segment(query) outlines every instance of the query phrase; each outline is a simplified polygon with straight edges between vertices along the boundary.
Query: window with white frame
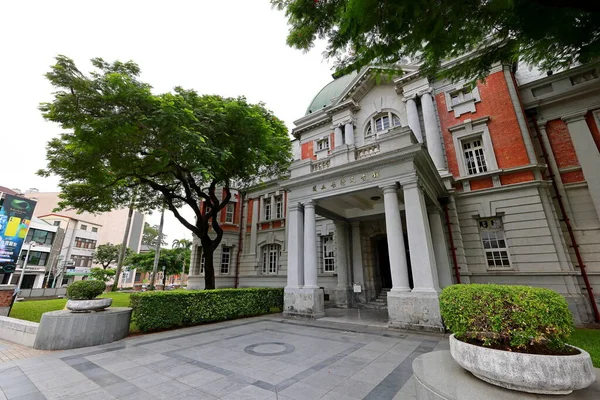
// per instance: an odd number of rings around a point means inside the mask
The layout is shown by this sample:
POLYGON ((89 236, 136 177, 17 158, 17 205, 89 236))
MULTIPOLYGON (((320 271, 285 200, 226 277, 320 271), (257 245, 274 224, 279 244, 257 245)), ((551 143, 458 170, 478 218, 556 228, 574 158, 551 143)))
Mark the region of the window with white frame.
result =
POLYGON ((272 215, 271 203, 270 198, 265 198, 264 205, 264 220, 270 220, 272 215))
POLYGON ((456 118, 463 114, 476 112, 476 103, 481 101, 478 87, 462 87, 461 85, 457 85, 453 89, 449 90, 444 93, 446 102, 447 110, 449 112, 453 111, 456 118))
POLYGON ((332 235, 322 236, 323 260, 323 271, 326 273, 330 273, 335 272, 335 249, 333 237, 332 235))
POLYGON ((371 119, 367 125, 365 132, 365 136, 369 136, 373 134, 386 131, 391 128, 401 125, 399 117, 394 113, 390 111, 386 111, 376 115, 371 119))
POLYGON ((226 209, 225 222, 228 223, 233 223, 234 221, 234 216, 235 204, 233 203, 229 203, 226 205, 226 209))
POLYGON ((276 219, 282 219, 283 217, 283 196, 281 195, 275 197, 275 215, 276 219))
POLYGON ((326 150, 330 148, 329 137, 325 137, 316 140, 316 151, 326 150))
POLYGON ((472 91, 465 89, 460 89, 449 93, 450 98, 451 100, 451 104, 454 106, 473 99, 473 95, 472 91))
POLYGON ((204 251, 202 251, 200 263, 200 274, 203 274, 205 269, 205 264, 206 260, 204 251))
POLYGON ((463 155, 467 173, 469 175, 473 175, 485 172, 487 172, 487 164, 481 136, 476 138, 462 141, 463 155))
POLYGON ((229 274, 231 259, 231 247, 224 247, 222 248, 221 261, 220 274, 229 274))
POLYGON ((510 261, 503 227, 500 218, 490 218, 488 219, 479 219, 479 227, 483 246, 486 257, 487 264, 489 268, 510 268, 510 261))
POLYGON ((280 245, 276 244, 268 244, 263 246, 261 255, 262 259, 262 274, 277 274, 280 251, 280 245))

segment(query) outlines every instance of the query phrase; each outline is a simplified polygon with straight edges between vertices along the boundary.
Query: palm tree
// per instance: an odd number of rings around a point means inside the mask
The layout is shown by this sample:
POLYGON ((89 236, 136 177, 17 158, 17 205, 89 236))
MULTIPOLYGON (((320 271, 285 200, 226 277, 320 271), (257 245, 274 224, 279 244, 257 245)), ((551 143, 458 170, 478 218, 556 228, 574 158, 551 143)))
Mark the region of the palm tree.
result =
MULTIPOLYGON (((172 244, 172 248, 175 249, 175 248, 179 248, 187 250, 191 249, 193 243, 191 240, 185 239, 175 239, 172 244)), ((183 280, 186 268, 186 261, 184 257, 182 272, 180 282, 181 280, 181 285, 179 286, 183 287, 183 280)))

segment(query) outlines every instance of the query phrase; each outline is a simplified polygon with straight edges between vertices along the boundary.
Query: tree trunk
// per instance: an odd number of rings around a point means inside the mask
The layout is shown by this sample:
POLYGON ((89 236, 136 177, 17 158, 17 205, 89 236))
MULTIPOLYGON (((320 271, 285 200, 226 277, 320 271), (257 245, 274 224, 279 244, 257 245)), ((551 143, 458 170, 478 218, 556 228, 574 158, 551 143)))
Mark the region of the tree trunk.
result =
POLYGON ((123 264, 126 252, 130 229, 133 211, 135 195, 133 195, 130 204, 129 208, 128 213, 127 223, 121 247, 117 265, 117 268, 112 289, 112 291, 118 291, 118 285, 123 264))
POLYGON ((164 224, 164 214, 165 208, 164 210, 164 206, 161 211, 161 215, 158 234, 154 261, 153 268, 153 272, 150 284, 150 290, 154 290, 155 282, 155 277, 157 273, 160 255, 162 239, 163 228, 164 224))
POLYGON ((163 284, 163 290, 165 290, 166 283, 166 279, 167 275, 165 270, 163 273, 162 286, 163 284))
POLYGON ((215 279, 214 262, 213 257, 214 249, 209 241, 202 240, 202 250, 204 254, 205 260, 204 270, 205 278, 205 289, 215 289, 215 279))

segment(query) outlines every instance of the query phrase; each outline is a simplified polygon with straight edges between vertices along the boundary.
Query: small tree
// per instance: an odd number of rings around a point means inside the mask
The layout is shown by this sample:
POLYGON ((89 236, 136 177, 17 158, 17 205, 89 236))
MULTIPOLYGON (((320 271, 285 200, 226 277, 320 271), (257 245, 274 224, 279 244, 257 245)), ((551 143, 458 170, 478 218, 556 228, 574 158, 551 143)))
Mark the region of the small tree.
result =
MULTIPOLYGON (((181 266, 185 259, 189 259, 191 255, 191 251, 189 249, 181 248, 175 249, 161 249, 159 257, 159 271, 161 271, 164 266, 163 284, 165 284, 166 278, 167 276, 180 274, 182 270, 181 266)), ((147 253, 134 254, 130 255, 126 261, 130 268, 135 268, 143 272, 153 272, 154 256, 155 252, 145 252, 147 253)))
MULTIPOLYGON (((142 239, 142 243, 152 248, 156 248, 158 237, 159 229, 158 225, 151 225, 145 221, 144 226, 142 239)), ((162 235, 161 246, 167 245, 166 237, 168 236, 163 233, 162 235)))
POLYGON ((60 177, 61 200, 59 207, 91 212, 100 212, 129 206, 133 199, 137 210, 156 210, 165 205, 183 225, 199 238, 205 255, 205 288, 215 288, 213 253, 220 243, 223 235, 218 216, 231 198, 230 183, 234 181, 239 188, 264 179, 272 179, 286 172, 291 160, 291 145, 285 125, 261 104, 249 104, 244 97, 226 98, 214 95, 200 95, 196 92, 178 87, 172 93, 152 94, 150 85, 139 80, 140 68, 133 62, 108 63, 98 58, 91 60, 96 70, 87 75, 79 71, 71 59, 61 55, 46 77, 57 89, 53 101, 39 106, 45 119, 59 124, 67 131, 47 144, 48 167, 38 173, 43 176, 55 174, 60 177), (193 211, 195 219, 189 222, 179 211, 184 205, 193 211), (223 193, 217 192, 217 187, 223 187, 223 193))
MULTIPOLYGON (((101 245, 97 246, 96 250, 94 254, 94 262, 101 265, 103 269, 107 269, 113 262, 117 262, 120 253, 121 245, 115 245, 108 243, 101 245)), ((126 257, 131 253, 131 249, 126 248, 126 257)))
POLYGON ((520 59, 539 66, 545 70, 554 70, 592 61, 600 57, 600 3, 596 1, 572 0, 520 0, 514 1, 492 0, 384 0, 270 0, 273 5, 286 11, 290 30, 287 41, 290 46, 304 50, 311 49, 316 39, 327 39, 328 45, 325 56, 336 61, 337 74, 344 74, 370 64, 389 65, 416 58, 423 62, 421 69, 425 75, 437 75, 443 62, 468 54, 472 55, 444 70, 444 75, 454 78, 485 78, 496 61, 512 63, 520 59))
POLYGON ((90 270, 90 274, 89 275, 92 279, 101 281, 106 282, 110 280, 111 278, 115 276, 116 272, 114 269, 106 269, 95 267, 90 270))

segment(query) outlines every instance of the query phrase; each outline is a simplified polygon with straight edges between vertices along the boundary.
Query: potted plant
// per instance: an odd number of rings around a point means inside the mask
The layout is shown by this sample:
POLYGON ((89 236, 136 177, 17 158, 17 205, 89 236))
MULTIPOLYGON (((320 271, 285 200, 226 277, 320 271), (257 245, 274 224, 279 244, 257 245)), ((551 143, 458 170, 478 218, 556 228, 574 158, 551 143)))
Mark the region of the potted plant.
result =
POLYGON ((112 298, 103 298, 97 299, 96 297, 103 293, 107 285, 103 281, 95 280, 83 280, 81 281, 77 281, 68 286, 67 291, 67 296, 69 299, 67 302, 66 307, 73 312, 82 312, 101 311, 108 307, 112 304, 112 298))
POLYGON ((447 328, 453 333, 450 337, 450 347, 451 355, 457 363, 477 377, 487 382, 509 389, 538 394, 567 394, 590 385, 595 381, 595 375, 590 355, 583 350, 566 344, 573 329, 573 320, 566 301, 561 295, 549 289, 518 286, 483 284, 451 285, 444 289, 440 297, 441 314, 447 328))

